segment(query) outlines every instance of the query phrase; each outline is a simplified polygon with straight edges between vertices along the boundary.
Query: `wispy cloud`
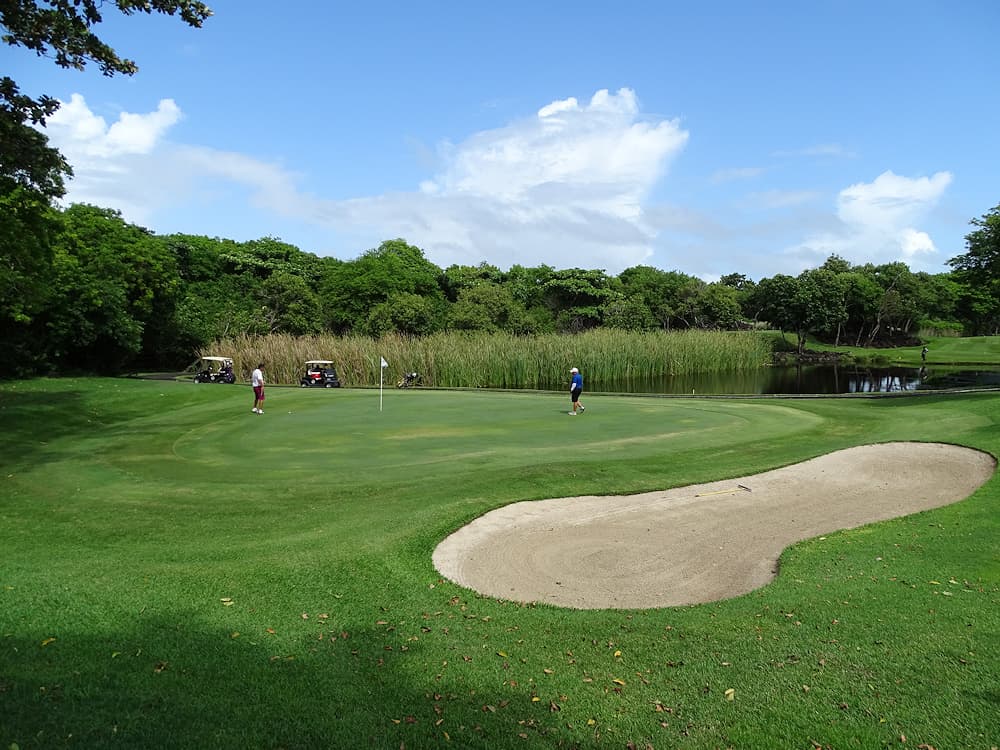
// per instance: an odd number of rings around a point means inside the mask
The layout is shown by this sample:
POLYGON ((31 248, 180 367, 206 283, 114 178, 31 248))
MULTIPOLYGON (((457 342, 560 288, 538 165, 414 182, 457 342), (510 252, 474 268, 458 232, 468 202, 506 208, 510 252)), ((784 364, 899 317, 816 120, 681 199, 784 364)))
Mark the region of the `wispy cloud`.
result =
POLYGON ((747 207, 769 209, 781 209, 800 205, 814 201, 822 195, 816 190, 769 190, 751 193, 741 202, 747 207))
POLYGON ((869 182, 854 183, 831 195, 810 190, 792 191, 763 191, 736 203, 729 214, 711 213, 676 205, 648 208, 647 217, 658 230, 655 256, 657 265, 679 269, 706 279, 733 272, 744 273, 756 279, 780 273, 796 274, 804 269, 817 267, 834 253, 856 264, 904 261, 915 270, 931 270, 940 263, 938 250, 929 232, 922 227, 953 179, 949 171, 911 178, 887 171, 869 182))
POLYGON ((849 159, 857 158, 858 154, 854 151, 838 143, 824 143, 797 149, 785 150, 780 150, 772 152, 771 156, 780 158, 799 157, 827 157, 849 159))
POLYGON ((760 167, 743 167, 741 168, 730 168, 717 170, 710 177, 710 181, 714 184, 720 184, 757 177, 765 173, 768 168, 760 167))

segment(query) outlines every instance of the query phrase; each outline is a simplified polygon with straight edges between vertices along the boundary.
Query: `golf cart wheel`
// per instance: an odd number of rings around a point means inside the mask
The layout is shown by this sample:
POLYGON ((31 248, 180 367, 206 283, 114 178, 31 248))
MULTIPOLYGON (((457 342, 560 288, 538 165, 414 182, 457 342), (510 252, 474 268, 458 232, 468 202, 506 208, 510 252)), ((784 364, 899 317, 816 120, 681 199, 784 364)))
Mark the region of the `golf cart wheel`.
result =
POLYGON ((332 386, 332 384, 330 383, 326 383, 325 386, 327 388, 331 388, 332 386))
POLYGON ((308 387, 306 382, 300 382, 300 387, 304 388, 308 387))

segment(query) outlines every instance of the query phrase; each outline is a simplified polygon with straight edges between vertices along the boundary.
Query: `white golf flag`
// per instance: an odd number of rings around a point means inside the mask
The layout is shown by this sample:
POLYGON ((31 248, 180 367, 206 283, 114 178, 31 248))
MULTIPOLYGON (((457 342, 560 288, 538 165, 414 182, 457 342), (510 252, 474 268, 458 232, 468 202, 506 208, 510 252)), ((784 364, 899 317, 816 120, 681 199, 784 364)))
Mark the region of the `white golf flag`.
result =
POLYGON ((379 407, 380 413, 382 410, 382 401, 384 369, 389 366, 384 357, 380 357, 381 366, 380 369, 379 394, 379 407))

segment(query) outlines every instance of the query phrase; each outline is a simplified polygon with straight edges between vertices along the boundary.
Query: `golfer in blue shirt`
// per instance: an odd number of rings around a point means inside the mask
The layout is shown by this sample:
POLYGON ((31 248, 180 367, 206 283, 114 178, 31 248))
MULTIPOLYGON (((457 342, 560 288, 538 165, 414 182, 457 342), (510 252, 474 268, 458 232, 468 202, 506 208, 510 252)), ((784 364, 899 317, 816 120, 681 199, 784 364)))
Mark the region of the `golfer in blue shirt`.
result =
POLYGON ((583 380, 578 368, 574 367, 570 371, 572 378, 570 388, 571 398, 573 410, 567 414, 576 416, 577 410, 584 413, 585 407, 578 401, 583 389, 583 380))

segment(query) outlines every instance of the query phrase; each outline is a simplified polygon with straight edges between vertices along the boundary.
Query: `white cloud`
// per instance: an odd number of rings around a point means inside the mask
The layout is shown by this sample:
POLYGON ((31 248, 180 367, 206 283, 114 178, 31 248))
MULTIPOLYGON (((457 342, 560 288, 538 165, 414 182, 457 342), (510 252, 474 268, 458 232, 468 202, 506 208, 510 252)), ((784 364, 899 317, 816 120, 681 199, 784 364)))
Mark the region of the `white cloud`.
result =
POLYGON ((181 118, 180 110, 172 99, 161 100, 156 111, 146 114, 120 113, 119 119, 109 127, 104 119, 92 112, 81 95, 73 94, 69 102, 62 102, 59 109, 47 120, 46 132, 74 165, 81 162, 86 164, 95 159, 112 158, 128 154, 148 154, 166 131, 181 118))
POLYGON ((599 91, 585 105, 572 98, 555 101, 539 109, 536 116, 516 121, 502 128, 480 132, 457 144, 443 144, 439 153, 445 168, 419 186, 419 192, 380 196, 327 205, 327 214, 333 223, 379 227, 383 236, 402 236, 423 247, 438 264, 492 262, 499 265, 548 263, 557 267, 583 266, 608 269, 611 273, 644 261, 650 256, 653 234, 644 221, 643 199, 664 174, 670 161, 685 145, 689 136, 674 119, 649 121, 640 118, 637 98, 630 89, 599 91))
POLYGON ((849 186, 840 192, 838 199, 838 215, 848 226, 888 231, 895 231, 908 224, 918 220, 941 196, 952 180, 952 174, 940 171, 931 177, 907 178, 886 170, 871 183, 860 183, 849 186))
POLYGON ((936 252, 936 248, 929 235, 925 232, 907 228, 900 233, 900 242, 903 255, 906 259, 911 259, 916 255, 936 252))
POLYGON ((925 218, 951 183, 952 175, 948 172, 939 172, 929 177, 908 178, 886 170, 871 183, 856 183, 840 191, 837 202, 837 216, 842 225, 836 230, 816 234, 788 250, 790 254, 819 261, 834 253, 854 263, 874 262, 881 263, 902 260, 909 263, 921 256, 934 256, 938 250, 929 234, 914 227, 925 218))

